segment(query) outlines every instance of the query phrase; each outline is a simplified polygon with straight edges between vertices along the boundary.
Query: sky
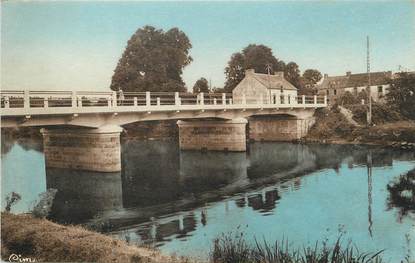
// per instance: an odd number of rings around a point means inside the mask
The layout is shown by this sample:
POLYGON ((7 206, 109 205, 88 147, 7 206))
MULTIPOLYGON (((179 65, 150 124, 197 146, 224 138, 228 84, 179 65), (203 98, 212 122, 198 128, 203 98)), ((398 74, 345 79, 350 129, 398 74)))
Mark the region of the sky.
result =
POLYGON ((330 75, 344 75, 346 71, 357 73, 366 71, 366 36, 370 35, 371 47, 371 71, 397 71, 399 65, 415 71, 415 1, 373 1, 351 2, 346 1, 296 2, 291 1, 199 2, 147 2, 131 1, 121 2, 103 1, 1 1, 1 89, 64 90, 108 90, 113 72, 129 38, 139 28, 149 25, 166 30, 176 26, 187 34, 192 44, 191 55, 194 61, 184 69, 183 78, 189 90, 200 76, 212 81, 212 86, 222 87, 225 80, 224 69, 232 54, 241 50, 249 44, 263 44, 271 47, 276 57, 286 62, 295 61, 302 71, 309 68, 314 68, 330 75))

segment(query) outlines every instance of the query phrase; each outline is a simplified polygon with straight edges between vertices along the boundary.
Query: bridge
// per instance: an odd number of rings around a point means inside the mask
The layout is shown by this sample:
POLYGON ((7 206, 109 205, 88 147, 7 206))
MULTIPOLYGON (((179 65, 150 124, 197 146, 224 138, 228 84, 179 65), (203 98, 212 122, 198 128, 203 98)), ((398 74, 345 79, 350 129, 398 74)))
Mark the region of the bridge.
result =
POLYGON ((121 94, 113 92, 63 91, 24 91, 2 90, 0 94, 1 100, 1 127, 25 127, 34 126, 43 127, 41 131, 44 138, 44 149, 47 166, 108 172, 121 171, 120 141, 121 125, 142 121, 178 119, 180 148, 187 150, 211 150, 246 151, 246 126, 249 119, 249 138, 255 140, 291 140, 303 137, 314 122, 313 116, 315 109, 328 106, 326 97, 310 96, 282 96, 272 100, 261 97, 251 97, 243 95, 241 100, 233 101, 232 94, 222 93, 201 93, 197 94, 173 92, 125 92, 121 94))

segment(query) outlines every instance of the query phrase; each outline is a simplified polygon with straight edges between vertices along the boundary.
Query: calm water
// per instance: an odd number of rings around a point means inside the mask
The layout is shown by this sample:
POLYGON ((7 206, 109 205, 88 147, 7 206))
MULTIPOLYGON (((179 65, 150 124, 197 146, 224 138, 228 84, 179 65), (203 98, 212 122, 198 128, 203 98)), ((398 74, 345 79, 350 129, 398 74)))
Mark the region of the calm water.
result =
POLYGON ((122 147, 123 172, 117 173, 98 173, 45 168, 41 142, 33 140, 17 141, 2 138, 2 205, 4 209, 4 196, 13 191, 20 193, 23 199, 13 207, 12 212, 24 212, 30 209, 40 193, 49 188, 58 189, 52 212, 51 218, 62 223, 82 223, 91 225, 109 234, 132 243, 153 245, 166 253, 206 258, 212 245, 212 240, 223 233, 242 231, 249 240, 256 238, 271 241, 288 238, 293 246, 313 245, 316 241, 335 240, 342 232, 344 243, 351 239, 361 250, 370 251, 385 249, 384 257, 391 262, 397 262, 409 254, 415 261, 415 215, 399 205, 390 202, 387 185, 398 179, 399 175, 415 168, 415 153, 356 146, 300 145, 284 143, 250 143, 248 153, 207 153, 179 151, 177 141, 126 141, 122 147))

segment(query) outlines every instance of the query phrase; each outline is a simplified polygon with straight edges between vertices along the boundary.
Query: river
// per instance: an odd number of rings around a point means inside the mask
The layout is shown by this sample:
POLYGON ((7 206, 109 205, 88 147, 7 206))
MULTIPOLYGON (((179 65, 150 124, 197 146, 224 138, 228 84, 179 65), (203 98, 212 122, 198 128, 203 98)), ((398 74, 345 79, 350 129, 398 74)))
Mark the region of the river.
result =
POLYGON ((385 249, 383 255, 387 262, 398 262, 408 256, 415 261, 415 214, 402 205, 392 202, 387 185, 399 179, 399 175, 415 168, 415 153, 374 147, 345 145, 305 145, 285 143, 250 143, 246 153, 236 153, 180 151, 176 140, 141 141, 127 140, 122 143, 122 173, 103 173, 46 168, 41 141, 33 139, 21 140, 2 138, 2 210, 6 195, 13 191, 19 193, 23 198, 11 209, 15 214, 29 211, 41 193, 50 188, 58 189, 50 218, 61 223, 86 224, 114 237, 136 244, 144 244, 156 247, 166 254, 174 254, 206 259, 212 246, 213 239, 224 233, 242 232, 249 241, 256 239, 271 241, 287 239, 292 247, 302 247, 326 240, 332 242, 341 236, 344 243, 351 241, 361 250, 370 252, 385 249))

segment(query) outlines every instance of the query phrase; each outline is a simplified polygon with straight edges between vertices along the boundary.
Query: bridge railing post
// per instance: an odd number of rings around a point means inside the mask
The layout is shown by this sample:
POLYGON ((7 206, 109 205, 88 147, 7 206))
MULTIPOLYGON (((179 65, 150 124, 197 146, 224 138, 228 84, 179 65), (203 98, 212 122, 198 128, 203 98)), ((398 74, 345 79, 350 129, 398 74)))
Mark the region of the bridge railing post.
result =
POLYGON ((224 93, 222 93, 222 104, 225 105, 226 105, 226 94, 224 93))
POLYGON ((325 94, 324 99, 324 105, 327 106, 327 96, 325 94))
POLYGON ((77 107, 77 96, 76 91, 72 91, 71 97, 71 101, 72 101, 71 105, 73 108, 77 107))
POLYGON ((49 107, 48 102, 48 98, 44 98, 44 108, 48 108, 49 107))
POLYGON ((202 91, 200 94, 200 105, 204 105, 204 94, 202 91))
POLYGON ((302 94, 302 104, 305 105, 305 99, 306 99, 304 94, 303 96, 302 94))
POLYGON ((83 105, 82 100, 82 96, 77 98, 78 100, 77 106, 81 108, 83 105))
POLYGON ((180 105, 180 101, 179 92, 175 92, 174 101, 175 101, 175 105, 178 106, 180 105))
POLYGON ((29 90, 25 90, 24 93, 24 108, 30 108, 30 95, 29 90))
POLYGON ((317 97, 318 96, 314 95, 314 105, 317 105, 317 97))
POLYGON ((147 91, 145 92, 146 100, 146 105, 147 107, 151 106, 151 95, 149 91, 147 91))
POLYGON ((111 97, 113 96, 107 98, 107 107, 109 107, 110 108, 112 104, 112 100, 111 97))
POLYGON ((214 105, 217 105, 217 99, 215 97, 213 100, 214 105))
POLYGON ((113 91, 112 94, 112 107, 117 107, 117 95, 116 91, 113 91))
POLYGON ((233 101, 232 102, 232 98, 229 98, 229 104, 232 105, 233 101))
POLYGON ((4 99, 4 106, 5 108, 9 108, 10 104, 9 103, 9 98, 7 95, 4 99))

